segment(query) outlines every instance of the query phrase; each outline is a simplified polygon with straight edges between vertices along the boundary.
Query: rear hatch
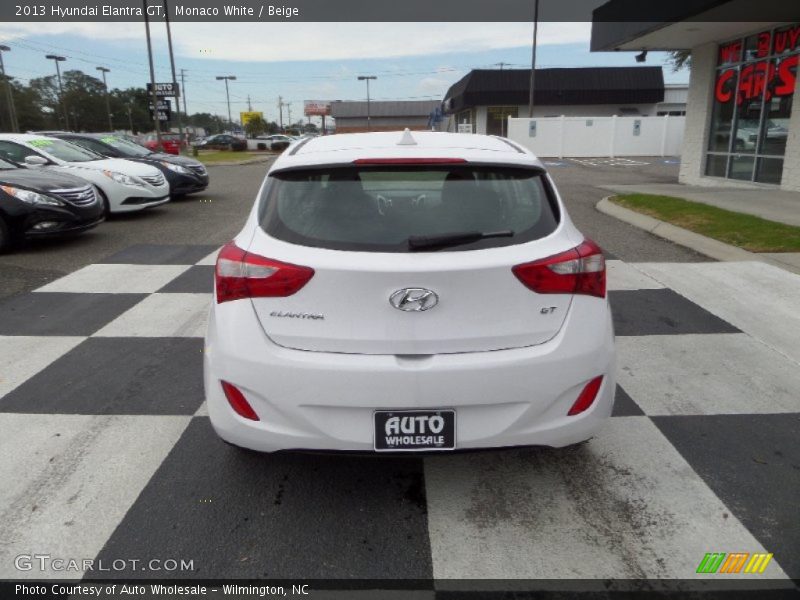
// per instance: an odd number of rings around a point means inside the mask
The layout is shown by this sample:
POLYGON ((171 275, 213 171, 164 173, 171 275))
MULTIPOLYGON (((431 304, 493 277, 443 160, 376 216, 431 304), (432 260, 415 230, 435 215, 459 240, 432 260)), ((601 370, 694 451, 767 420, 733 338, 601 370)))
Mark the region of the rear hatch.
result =
POLYGON ((513 266, 557 254, 575 246, 559 229, 558 207, 540 170, 456 164, 417 166, 360 165, 285 172, 270 177, 261 206, 261 225, 247 250, 253 254, 314 269, 313 276, 297 292, 285 297, 255 297, 251 300, 265 333, 277 344, 293 349, 347 353, 410 355, 486 351, 538 345, 553 338, 561 328, 571 303, 572 293, 536 293, 524 285, 512 270, 513 266), (482 232, 493 237, 473 239, 482 232), (472 239, 454 236, 470 232, 472 239))

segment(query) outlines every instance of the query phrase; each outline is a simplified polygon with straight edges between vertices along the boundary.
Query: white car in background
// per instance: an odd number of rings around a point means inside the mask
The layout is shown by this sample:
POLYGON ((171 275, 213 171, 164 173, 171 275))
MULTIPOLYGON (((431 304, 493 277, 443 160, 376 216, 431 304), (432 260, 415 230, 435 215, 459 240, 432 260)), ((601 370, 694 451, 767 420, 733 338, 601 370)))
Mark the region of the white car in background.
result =
POLYGON ((606 291, 605 261, 600 248, 577 230, 542 163, 527 150, 501 137, 408 131, 387 133, 347 134, 315 138, 294 144, 272 164, 243 230, 221 250, 216 263, 215 290, 204 351, 204 383, 211 423, 220 437, 235 446, 266 452, 290 449, 384 452, 434 451, 536 445, 560 447, 588 440, 611 414, 615 390, 615 356, 613 326, 606 291))
POLYGON ((45 168, 75 175, 93 184, 99 189, 107 211, 111 213, 131 212, 166 203, 170 198, 169 185, 161 171, 152 166, 122 159, 107 158, 64 140, 33 134, 0 134, 0 156, 32 168, 45 168))

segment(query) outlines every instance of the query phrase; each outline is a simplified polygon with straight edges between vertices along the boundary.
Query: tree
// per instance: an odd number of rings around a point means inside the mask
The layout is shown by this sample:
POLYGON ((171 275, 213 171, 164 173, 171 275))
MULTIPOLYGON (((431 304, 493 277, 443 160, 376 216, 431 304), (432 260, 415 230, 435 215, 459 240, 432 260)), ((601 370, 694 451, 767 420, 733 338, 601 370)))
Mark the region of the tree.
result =
POLYGON ((266 132, 267 128, 267 124, 265 120, 261 117, 256 116, 248 120, 244 128, 246 134, 250 137, 254 137, 258 135, 261 135, 266 132))
POLYGON ((671 52, 668 61, 672 66, 673 72, 678 71, 684 68, 691 68, 691 50, 677 50, 671 52))

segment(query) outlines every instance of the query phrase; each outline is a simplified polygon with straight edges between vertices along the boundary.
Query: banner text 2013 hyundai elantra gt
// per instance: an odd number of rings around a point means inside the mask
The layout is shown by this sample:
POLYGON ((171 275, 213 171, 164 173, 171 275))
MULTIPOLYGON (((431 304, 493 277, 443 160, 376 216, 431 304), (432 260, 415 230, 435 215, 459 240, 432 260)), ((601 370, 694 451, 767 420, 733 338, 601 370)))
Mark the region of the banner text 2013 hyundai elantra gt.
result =
POLYGON ((205 351, 205 389, 212 426, 224 440, 236 446, 266 452, 295 449, 391 452, 437 451, 530 445, 565 446, 589 439, 611 413, 615 388, 613 329, 607 296, 605 263, 601 250, 574 227, 550 177, 534 154, 505 139, 488 136, 409 131, 323 136, 292 145, 271 167, 243 230, 219 252, 205 351))

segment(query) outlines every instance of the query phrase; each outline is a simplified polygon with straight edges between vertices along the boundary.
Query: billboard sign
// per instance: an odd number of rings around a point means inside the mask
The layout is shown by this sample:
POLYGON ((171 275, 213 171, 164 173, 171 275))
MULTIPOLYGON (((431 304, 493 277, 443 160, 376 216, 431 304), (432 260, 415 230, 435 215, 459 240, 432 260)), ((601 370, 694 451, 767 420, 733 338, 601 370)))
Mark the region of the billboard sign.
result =
POLYGON ((247 125, 251 120, 263 119, 263 112, 257 111, 244 111, 240 113, 240 121, 243 127, 247 125))
MULTIPOLYGON (((157 106, 158 120, 164 122, 171 120, 171 104, 170 100, 162 99, 158 99, 157 106)), ((154 108, 152 103, 149 104, 149 110, 151 119, 155 118, 154 117, 154 108)))
MULTIPOLYGON (((175 97, 179 96, 179 87, 177 83, 168 82, 164 83, 156 83, 156 95, 159 97, 175 97)), ((152 94, 152 84, 147 82, 147 90, 148 94, 152 94)))
POLYGON ((311 100, 306 100, 304 103, 304 116, 329 116, 331 113, 331 101, 311 100))

